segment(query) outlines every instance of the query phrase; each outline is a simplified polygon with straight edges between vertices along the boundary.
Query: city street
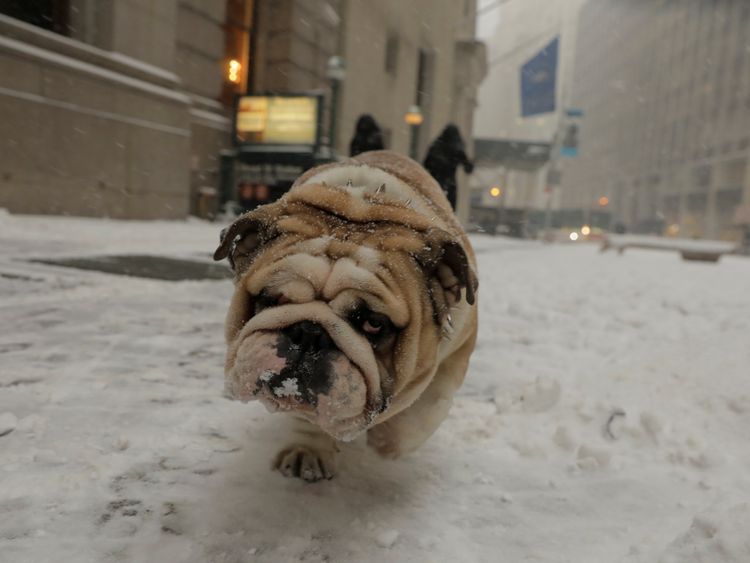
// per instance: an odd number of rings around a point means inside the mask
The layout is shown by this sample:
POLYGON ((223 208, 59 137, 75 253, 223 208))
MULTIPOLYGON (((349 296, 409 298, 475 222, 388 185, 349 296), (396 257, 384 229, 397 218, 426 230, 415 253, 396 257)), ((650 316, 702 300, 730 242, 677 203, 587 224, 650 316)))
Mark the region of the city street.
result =
POLYGON ((586 243, 553 245, 474 235, 479 268, 480 336, 467 378, 447 421, 420 451, 397 461, 381 460, 360 441, 344 446, 337 478, 312 485, 271 472, 270 461, 281 445, 277 418, 255 403, 245 405, 223 399, 223 320, 232 286, 228 279, 173 281, 121 276, 30 261, 132 254, 161 256, 209 264, 222 225, 198 220, 141 222, 2 214, 0 218, 0 559, 1 563, 142 561, 179 562, 311 561, 570 562, 683 563, 745 561, 750 553, 750 447, 750 259, 725 255, 718 264, 684 262, 673 252, 630 250, 621 256, 586 243))

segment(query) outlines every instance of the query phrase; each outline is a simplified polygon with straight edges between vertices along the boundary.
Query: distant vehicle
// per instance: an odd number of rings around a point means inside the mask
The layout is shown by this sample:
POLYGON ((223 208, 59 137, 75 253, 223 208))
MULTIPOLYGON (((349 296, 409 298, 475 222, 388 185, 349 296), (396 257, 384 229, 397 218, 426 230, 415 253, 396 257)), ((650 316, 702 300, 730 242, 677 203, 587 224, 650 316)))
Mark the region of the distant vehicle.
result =
POLYGON ((485 206, 472 206, 470 210, 469 223, 475 232, 482 232, 493 235, 503 235, 518 238, 527 238, 527 225, 526 210, 518 208, 505 208, 485 206))

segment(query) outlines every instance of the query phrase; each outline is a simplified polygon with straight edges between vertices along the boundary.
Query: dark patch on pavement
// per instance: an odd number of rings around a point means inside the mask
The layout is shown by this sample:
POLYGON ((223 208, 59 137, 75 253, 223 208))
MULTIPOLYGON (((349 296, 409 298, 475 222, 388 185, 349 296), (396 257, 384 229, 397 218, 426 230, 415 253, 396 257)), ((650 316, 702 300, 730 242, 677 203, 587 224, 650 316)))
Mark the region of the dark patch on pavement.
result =
POLYGON ((230 269, 223 265, 207 262, 148 255, 115 255, 74 258, 48 259, 35 259, 30 262, 126 276, 172 281, 195 280, 209 280, 231 279, 233 275, 230 269))

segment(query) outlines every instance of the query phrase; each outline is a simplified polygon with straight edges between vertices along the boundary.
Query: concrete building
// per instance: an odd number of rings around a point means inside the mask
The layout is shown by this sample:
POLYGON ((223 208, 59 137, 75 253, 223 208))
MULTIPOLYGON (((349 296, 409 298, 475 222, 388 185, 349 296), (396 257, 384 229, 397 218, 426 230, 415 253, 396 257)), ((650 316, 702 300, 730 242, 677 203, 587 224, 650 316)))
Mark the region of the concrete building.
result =
POLYGON ((326 71, 329 58, 340 53, 342 45, 344 0, 256 0, 255 13, 257 32, 253 37, 255 55, 253 59, 249 90, 258 93, 302 92, 324 90, 329 86, 326 71))
MULTIPOLYGON (((258 93, 321 92, 325 94, 326 105, 324 122, 328 125, 333 110, 334 146, 339 155, 346 156, 358 117, 364 113, 372 114, 383 129, 387 148, 409 154, 411 132, 403 117, 411 105, 418 104, 425 119, 418 132, 417 157, 422 160, 430 142, 451 122, 459 125, 468 146, 472 135, 474 111, 477 105, 477 89, 485 74, 486 58, 484 44, 475 38, 476 20, 476 0, 385 0, 374 2, 367 0, 256 0, 255 18, 257 31, 253 37, 254 53, 251 62, 250 90, 258 93), (327 63, 334 54, 343 58, 346 74, 339 87, 335 108, 331 107, 333 83, 327 77, 327 63)), ((464 179, 461 175, 458 208, 459 216, 466 217, 468 212, 468 196, 464 179)))
POLYGON ((358 115, 371 112, 384 128, 389 148, 408 153, 410 131, 403 118, 410 105, 419 103, 425 118, 418 137, 419 157, 447 122, 457 122, 467 140, 471 138, 476 89, 484 74, 484 46, 474 38, 476 0, 382 0, 222 0, 214 2, 195 0, 11 0, 0 4, 0 206, 20 213, 60 213, 128 218, 182 218, 195 207, 200 190, 218 185, 218 153, 230 144, 231 106, 235 93, 322 92, 326 97, 327 124, 333 109, 336 119, 335 146, 344 155, 358 115), (344 58, 347 71, 334 109, 325 67, 333 54, 344 58))
MULTIPOLYGON (((336 148, 346 155, 357 118, 363 113, 373 114, 383 128, 388 148, 408 154, 410 145, 410 129, 403 119, 410 105, 417 104, 425 119, 418 132, 416 156, 422 160, 430 143, 448 123, 456 123, 469 149, 473 131, 473 116, 477 103, 477 89, 485 74, 485 45, 475 39, 476 0, 385 0, 374 2, 367 0, 349 0, 344 5, 343 24, 345 29, 341 53, 346 62, 347 76, 342 88, 337 124, 336 148)), ((468 215, 468 194, 465 175, 460 171, 457 210, 459 217, 465 220, 468 215)))
POLYGON ((225 139, 229 124, 219 99, 222 86, 222 61, 225 56, 226 3, 190 0, 50 1, 42 2, 4 2, 0 8, 0 205, 17 213, 54 213, 135 218, 185 217, 190 207, 190 193, 216 175, 215 154, 225 139))
POLYGON ((709 0, 636 2, 593 0, 584 5, 579 21, 572 99, 583 111, 579 158, 567 160, 563 173, 563 206, 587 211, 596 208, 600 198, 606 197, 615 219, 634 231, 666 232, 673 235, 736 239, 741 235, 735 222, 750 202, 750 3, 739 0, 713 2, 709 0))
MULTIPOLYGON (((474 117, 474 137, 484 146, 513 143, 551 144, 560 126, 562 111, 570 106, 570 93, 572 84, 578 10, 584 0, 526 0, 501 3, 492 15, 497 22, 495 28, 484 37, 488 47, 488 74, 478 92, 478 109, 474 117), (559 49, 554 112, 525 117, 521 113, 521 67, 555 38, 559 37, 559 49)), ((546 191, 549 162, 541 163, 534 157, 528 162, 509 160, 494 162, 484 160, 481 167, 471 179, 473 201, 478 204, 530 209, 544 209, 552 196, 552 207, 559 207, 559 190, 546 191), (487 199, 487 191, 494 185, 504 188, 501 198, 487 199)))

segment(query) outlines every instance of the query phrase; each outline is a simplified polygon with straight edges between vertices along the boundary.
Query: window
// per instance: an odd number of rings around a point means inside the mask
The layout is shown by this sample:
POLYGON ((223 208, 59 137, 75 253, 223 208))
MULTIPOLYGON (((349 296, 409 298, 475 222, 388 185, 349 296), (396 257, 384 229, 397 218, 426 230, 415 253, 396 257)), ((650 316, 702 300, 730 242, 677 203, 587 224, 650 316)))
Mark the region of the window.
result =
POLYGON ((64 35, 70 35, 70 0, 1 0, 0 5, 0 13, 38 27, 64 35))
POLYGON ((399 39, 398 35, 394 33, 390 33, 387 38, 385 48, 385 53, 384 68, 387 73, 393 76, 397 75, 399 46, 399 39))
POLYGON ((712 170, 710 165, 701 165, 693 169, 693 185, 698 188, 703 188, 701 189, 707 190, 711 183, 712 170))
POLYGON ((250 0, 227 0, 227 6, 225 30, 225 56, 223 62, 223 71, 224 81, 221 99, 225 105, 230 106, 233 102, 235 95, 245 93, 249 91, 251 71, 250 67, 251 59, 251 37, 253 21, 253 10, 254 2, 250 0))
POLYGON ((425 99, 427 94, 428 56, 427 51, 420 49, 418 53, 417 76, 415 100, 416 105, 423 107, 425 103, 425 99))

